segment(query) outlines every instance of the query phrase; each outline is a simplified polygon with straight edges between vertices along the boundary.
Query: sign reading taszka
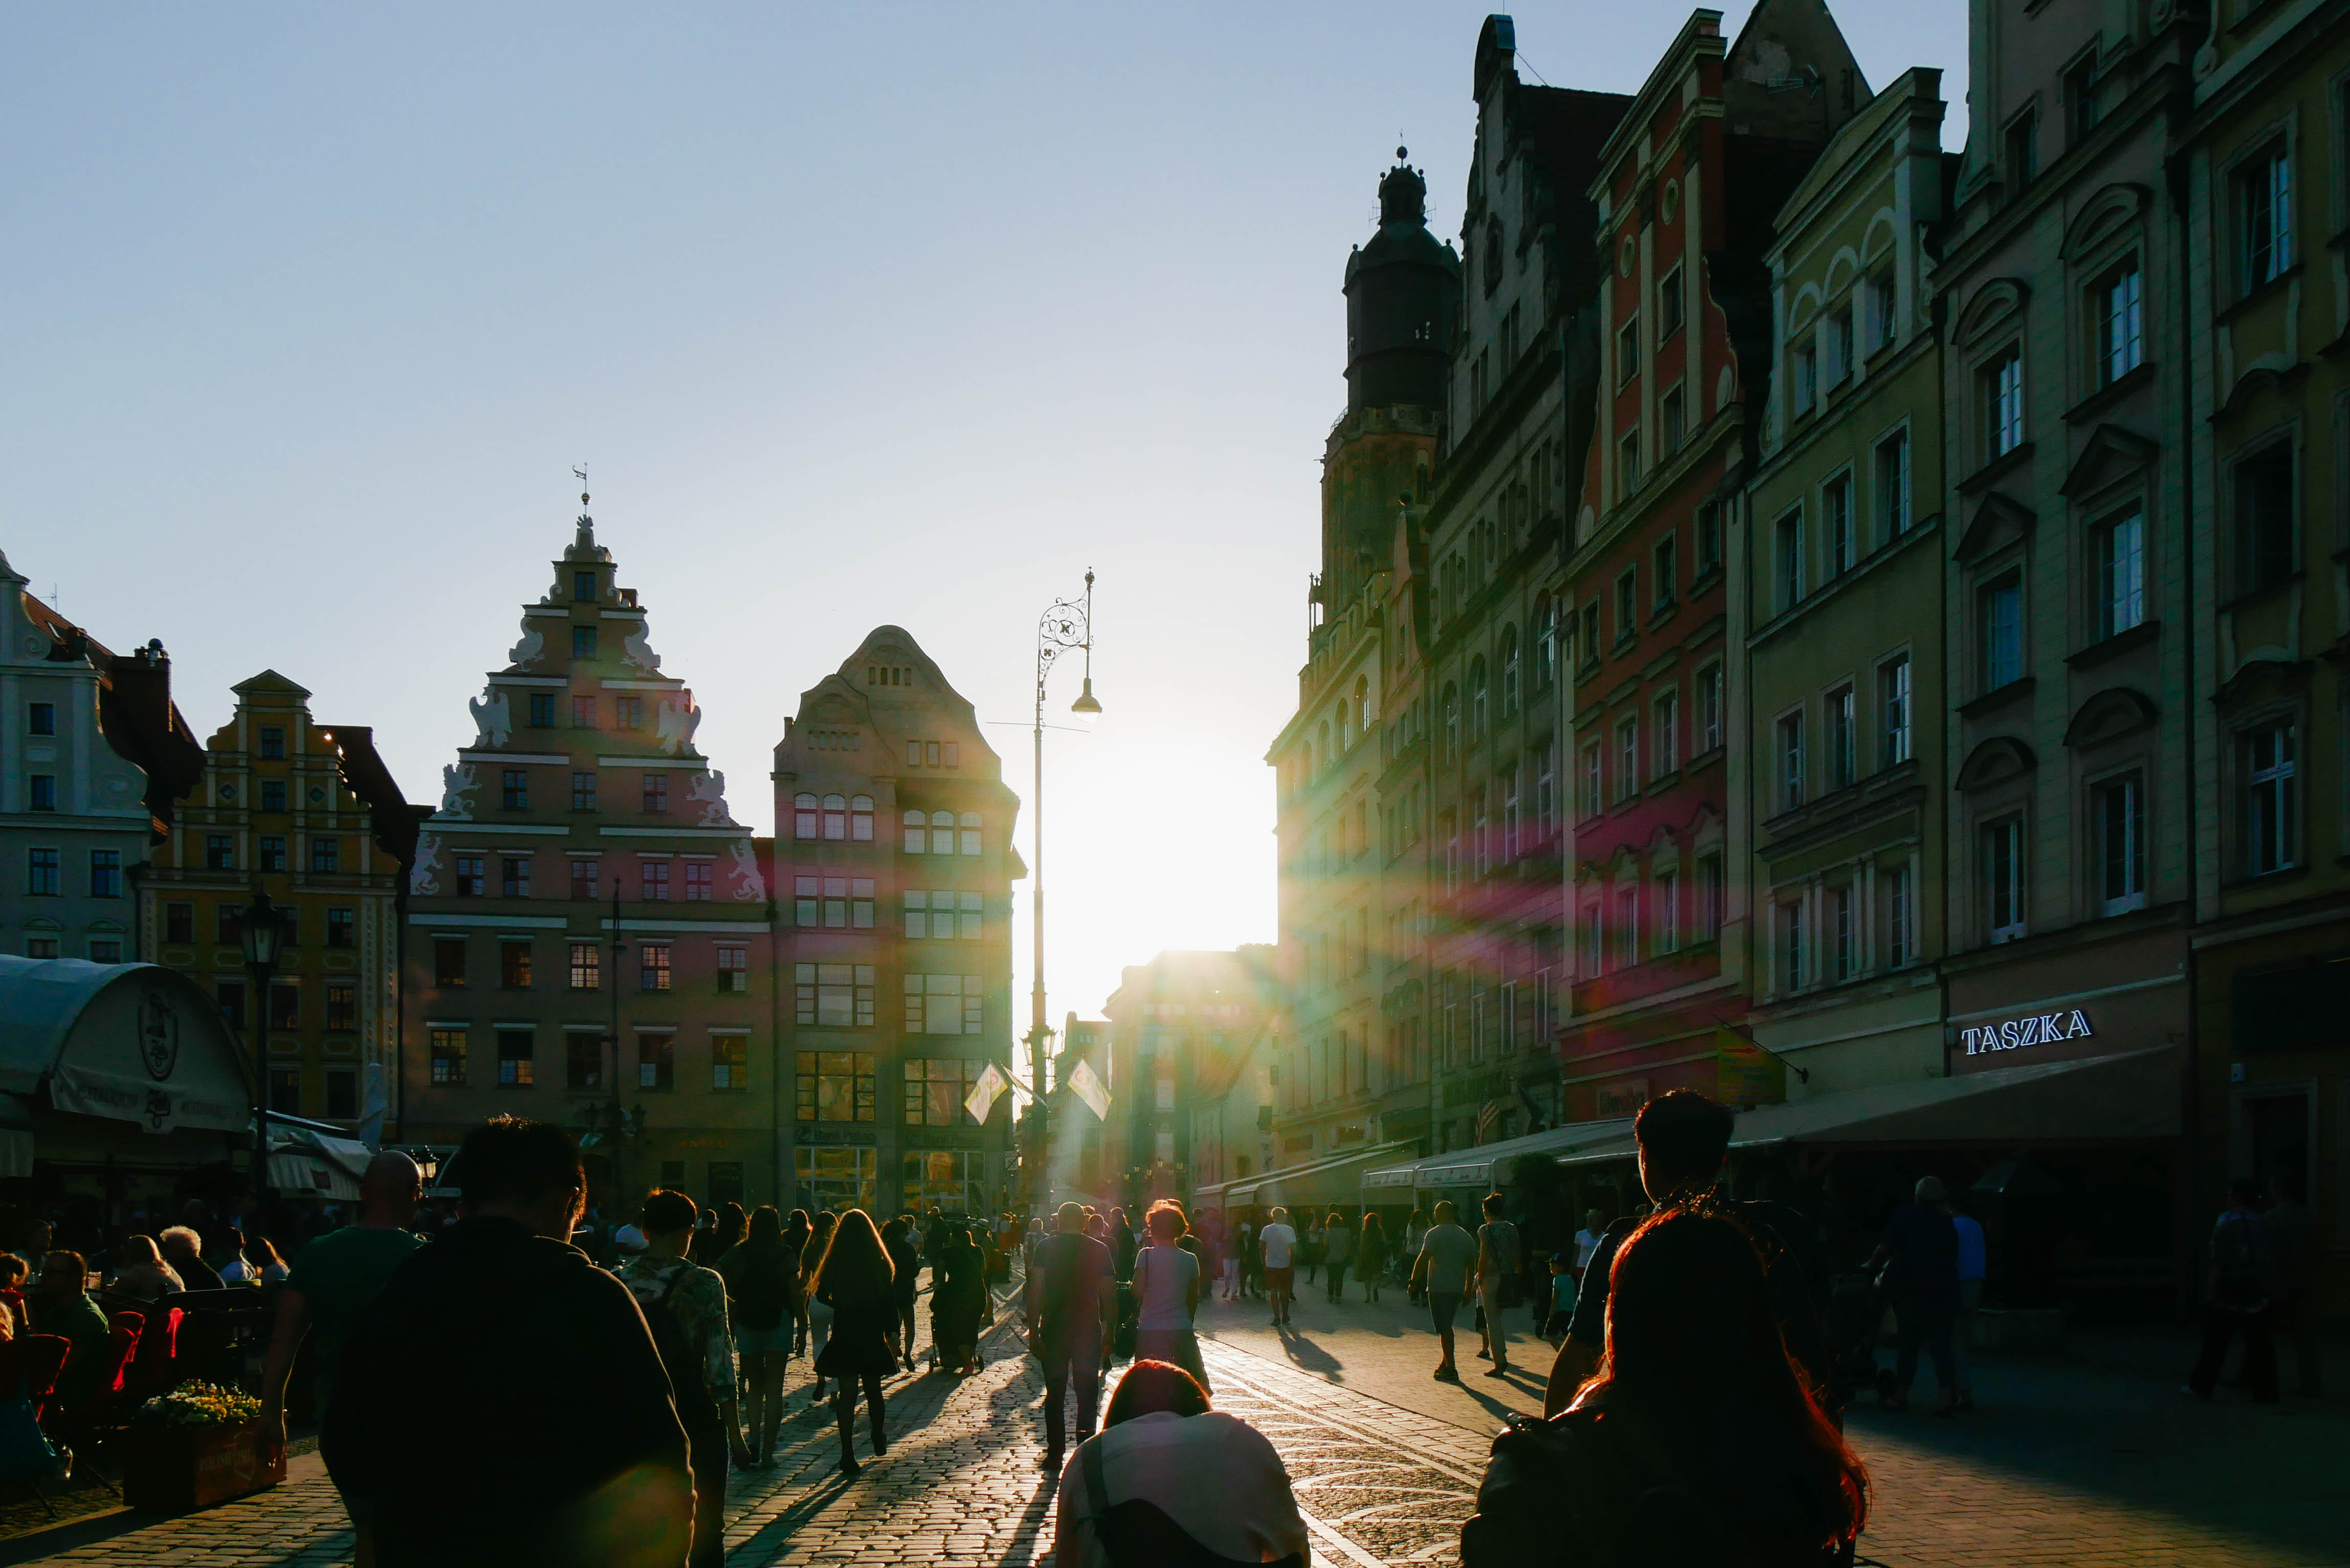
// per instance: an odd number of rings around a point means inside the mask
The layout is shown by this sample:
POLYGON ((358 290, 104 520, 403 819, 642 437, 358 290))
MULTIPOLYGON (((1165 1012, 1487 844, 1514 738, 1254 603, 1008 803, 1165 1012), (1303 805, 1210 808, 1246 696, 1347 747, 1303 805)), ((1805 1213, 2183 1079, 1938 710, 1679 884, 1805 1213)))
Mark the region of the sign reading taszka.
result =
POLYGON ((2054 1044, 2068 1040, 2094 1036, 2094 1031, 2083 1010, 2074 1009, 2019 1017, 1981 1026, 1962 1028, 1960 1033, 1966 1054, 1972 1055, 2054 1044))

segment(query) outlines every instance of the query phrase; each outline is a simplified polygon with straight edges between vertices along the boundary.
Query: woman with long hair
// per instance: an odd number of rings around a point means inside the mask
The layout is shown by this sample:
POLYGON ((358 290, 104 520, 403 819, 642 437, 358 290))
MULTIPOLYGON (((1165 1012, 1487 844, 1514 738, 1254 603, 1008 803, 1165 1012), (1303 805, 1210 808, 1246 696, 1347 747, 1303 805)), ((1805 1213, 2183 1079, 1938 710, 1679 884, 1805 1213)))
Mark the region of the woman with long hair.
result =
MULTIPOLYGON (((796 1208, 790 1211, 785 1221, 783 1242, 792 1258, 796 1272, 810 1257, 809 1246, 813 1239, 813 1225, 806 1210, 796 1208)), ((810 1327, 803 1276, 795 1276, 801 1282, 795 1285, 794 1300, 794 1334, 791 1355, 807 1355, 810 1327)))
MULTIPOLYGON (((803 1254, 803 1298, 806 1303, 807 1324, 807 1347, 810 1355, 820 1362, 827 1343, 834 1318, 832 1306, 819 1299, 815 1289, 815 1273, 826 1253, 837 1220, 835 1215, 828 1210, 819 1212, 813 1220, 811 1231, 803 1254)), ((826 1397, 826 1379, 819 1370, 814 1383, 811 1399, 817 1402, 826 1397)))
POLYGON ((1618 1251, 1610 1273, 1604 1361, 1561 1416, 1497 1440, 1473 1516, 1461 1536, 1463 1568, 1489 1568, 1534 1561, 1575 1564, 1636 1561, 1663 1568, 1825 1568, 1857 1535, 1867 1519, 1866 1471, 1821 1408, 1779 1333, 1755 1242, 1735 1220, 1705 1207, 1667 1209, 1643 1223, 1618 1251), (1576 1530, 1561 1534, 1560 1519, 1577 1520, 1576 1530))
POLYGON ((255 1236, 247 1242, 246 1252, 257 1270, 260 1282, 265 1284, 282 1282, 289 1276, 289 1268, 269 1239, 265 1236, 255 1236))
POLYGON ((889 1220, 880 1232, 894 1270, 893 1302, 897 1317, 897 1352, 907 1372, 915 1370, 912 1350, 917 1328, 915 1320, 920 1262, 919 1244, 911 1215, 900 1214, 889 1220))
POLYGON ((1381 1219, 1376 1211, 1366 1210, 1362 1219, 1356 1251, 1356 1264, 1358 1279, 1366 1292, 1366 1303, 1377 1303, 1388 1257, 1388 1241, 1381 1219))
POLYGON ((119 1294, 151 1303, 168 1293, 179 1293, 185 1288, 177 1272, 164 1260, 153 1237, 136 1233, 124 1239, 114 1250, 114 1269, 108 1286, 119 1294))
POLYGON ((754 1466, 769 1462, 784 1415, 782 1387, 790 1355, 798 1292, 798 1258, 785 1245, 780 1217, 774 1206, 763 1206, 748 1218, 744 1241, 726 1252, 716 1269, 726 1282, 737 1350, 741 1357, 744 1432, 754 1466))
POLYGON ((707 1238, 697 1241, 697 1251, 706 1247, 708 1255, 697 1259, 703 1266, 713 1268, 733 1249, 741 1244, 747 1237, 747 1214, 742 1204, 732 1200, 718 1206, 716 1220, 707 1238))
POLYGON ((860 1469, 854 1454, 853 1426, 860 1381, 868 1408, 872 1451, 876 1458, 887 1453, 883 1377, 897 1367, 890 1339, 897 1324, 892 1262, 868 1213, 853 1208, 839 1217, 813 1275, 813 1294, 834 1314, 829 1341, 816 1359, 817 1376, 836 1380, 835 1411, 841 1444, 841 1473, 853 1476, 860 1469))

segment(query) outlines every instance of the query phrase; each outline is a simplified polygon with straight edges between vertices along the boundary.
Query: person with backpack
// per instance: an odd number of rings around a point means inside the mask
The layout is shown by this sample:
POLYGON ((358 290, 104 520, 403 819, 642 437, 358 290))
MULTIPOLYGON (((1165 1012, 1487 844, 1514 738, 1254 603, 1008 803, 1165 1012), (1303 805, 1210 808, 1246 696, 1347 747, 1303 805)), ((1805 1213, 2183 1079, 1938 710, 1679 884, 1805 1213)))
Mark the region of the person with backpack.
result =
POLYGON ((798 1305, 799 1257, 785 1244, 779 1212, 772 1206, 763 1206, 751 1214, 744 1241, 728 1251, 717 1265, 730 1298, 730 1316, 741 1365, 740 1390, 744 1434, 754 1468, 771 1463, 784 1415, 783 1385, 787 1371, 798 1305))
POLYGON ((1492 1363, 1485 1376, 1503 1376, 1508 1370, 1506 1333, 1502 1312, 1518 1304, 1521 1257, 1520 1237, 1516 1226, 1504 1218, 1505 1203, 1501 1193, 1492 1191, 1481 1201, 1484 1220, 1477 1232, 1477 1291, 1482 1311, 1483 1346, 1478 1355, 1492 1363))
POLYGON ((1461 1568, 1516 1568, 1534 1563, 1586 1568, 1825 1568, 1844 1561, 1867 1520, 1867 1472, 1818 1403, 1780 1334, 1779 1309, 1751 1233, 1722 1208, 1667 1207, 1611 1248, 1603 1370, 1577 1388, 1565 1411, 1543 1422, 1519 1416, 1494 1442, 1473 1515, 1461 1531, 1461 1568))
POLYGON ((738 1424, 735 1350, 729 1320, 725 1281, 715 1272, 691 1262, 686 1254, 696 1237, 699 1214, 692 1199, 681 1192, 658 1189, 645 1199, 640 1220, 647 1247, 617 1272, 642 1312, 671 1382, 679 1418, 687 1434, 695 1493, 693 1535, 689 1568, 724 1568, 723 1516, 728 1459, 739 1469, 749 1469, 752 1459, 738 1424))
POLYGON ((920 1251, 911 1215, 902 1214, 892 1218, 882 1230, 882 1238, 893 1267, 893 1298, 898 1322, 897 1351, 907 1372, 915 1371, 912 1351, 916 1330, 916 1306, 919 1285, 920 1251))
POLYGON ((882 1379, 897 1366, 891 1341, 897 1326, 893 1264, 869 1217, 863 1210, 852 1209, 839 1216, 812 1277, 811 1292, 833 1312, 830 1341, 816 1364, 818 1376, 835 1380, 835 1410, 841 1448, 840 1472, 847 1477, 859 1473, 852 1442, 859 1385, 868 1409, 872 1454, 878 1458, 888 1452, 882 1379))
POLYGON ((2219 1217, 2211 1235, 2203 1307, 2201 1350, 2185 1389, 2202 1400, 2210 1401, 2232 1340, 2241 1332, 2245 1341, 2243 1381, 2257 1402, 2276 1403, 2280 1398, 2272 1321, 2275 1281, 2273 1263, 2258 1214, 2260 1189, 2257 1180, 2244 1176, 2230 1182, 2230 1205, 2219 1217))
POLYGON ((1024 1311, 1032 1347, 1043 1364, 1045 1427, 1047 1443, 1043 1467, 1057 1473, 1066 1452, 1064 1397, 1074 1381, 1077 1412, 1077 1438, 1080 1444, 1092 1435, 1116 1296, 1112 1258, 1107 1247, 1085 1234, 1085 1206, 1066 1201, 1055 1214, 1055 1232, 1037 1246, 1028 1278, 1024 1311))

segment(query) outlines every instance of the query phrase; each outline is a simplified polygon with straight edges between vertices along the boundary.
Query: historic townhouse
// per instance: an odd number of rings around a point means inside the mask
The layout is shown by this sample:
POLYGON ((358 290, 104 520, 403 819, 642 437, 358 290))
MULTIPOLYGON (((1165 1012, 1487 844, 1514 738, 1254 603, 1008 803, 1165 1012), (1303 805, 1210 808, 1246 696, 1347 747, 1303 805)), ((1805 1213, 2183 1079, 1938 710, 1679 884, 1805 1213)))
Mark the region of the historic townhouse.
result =
MULTIPOLYGON (((1271 1103, 1249 1096, 1271 1089, 1273 1065, 1262 1045, 1279 1015, 1274 949, 1253 944, 1230 951, 1166 951, 1146 964, 1124 968, 1119 988, 1104 1004, 1108 1024, 1109 1085, 1114 1097, 1105 1143, 1108 1196, 1131 1210, 1163 1196, 1222 1208, 1213 1183, 1229 1179, 1222 1167, 1233 1158, 1263 1159, 1252 1137, 1237 1149, 1216 1111, 1233 1096, 1252 1105, 1271 1103), (1212 1169, 1196 1138, 1204 1131, 1215 1137, 1212 1169)), ((1063 1116, 1084 1116, 1072 1096, 1063 1116)))
POLYGON ((1749 757, 1743 813, 1752 825, 1753 1037, 1809 1074, 1795 1081, 1766 1061, 1759 1097, 1804 1097, 1863 1085, 1941 1076, 1945 1059, 1939 975, 1943 919, 1944 650, 1940 617, 1918 611, 1941 603, 1944 555, 1940 344, 1931 308, 1932 248, 1956 161, 1940 152, 1940 72, 1915 68, 1876 97, 1840 130, 1774 221, 1778 238, 1767 254, 1775 332, 1760 465, 1742 503, 1735 576, 1744 611, 1747 701, 1739 711, 1749 757))
POLYGON ((168 660, 158 642, 124 656, 115 655, 26 590, 27 581, 0 556, 0 950, 28 958, 119 963, 138 959, 132 877, 173 827, 173 802, 192 786, 202 769, 203 753, 171 700, 168 660))
POLYGON ((140 948, 156 961, 187 973, 215 998, 225 1019, 247 1047, 259 1041, 267 1106, 288 1115, 354 1124, 389 1110, 399 1045, 400 935, 397 917, 421 812, 406 804, 363 726, 320 725, 309 714, 308 691, 272 670, 234 686, 234 713, 206 744, 202 782, 180 807, 180 826, 139 879, 140 948), (267 998, 252 996, 240 939, 239 913, 262 890, 284 912, 285 940, 267 998))
POLYGON ((560 1120, 584 1130, 594 1200, 629 1208, 647 1187, 667 1184, 712 1202, 788 1200, 774 1140, 786 1067, 778 1061, 769 961, 772 907, 752 829, 732 818, 723 780, 692 744, 701 711, 650 646, 647 617, 584 513, 544 597, 524 607, 521 638, 471 708, 476 734, 443 771, 444 796, 421 831, 409 879, 400 1134, 409 1142, 452 1145, 482 1118, 503 1110, 560 1120))
POLYGON ((2182 269, 2190 414, 2163 443, 2185 452, 2189 510, 2181 568, 2197 588, 2190 627, 2195 771, 2171 786, 2194 791, 2195 1012, 2198 1049, 2193 1115, 2201 1150, 2199 1215, 2218 1205, 2226 1176, 2282 1177, 2304 1189, 2321 1243, 2320 1309, 2339 1314, 2350 1294, 2343 1251, 2350 1237, 2350 773, 2345 773, 2345 704, 2350 702, 2350 518, 2344 466, 2350 445, 2350 270, 2340 236, 2350 231, 2350 5, 2218 0, 2194 62, 2193 107, 2176 134, 2184 232, 2163 243, 2182 269))
POLYGON ((1768 248, 1773 220, 1835 131, 1868 103, 1870 93, 1832 19, 1816 0, 1762 0, 1727 50, 1715 11, 1696 12, 1607 140, 1589 190, 1598 208, 1596 324, 1603 358, 1596 435, 1582 475, 1566 574, 1573 626, 1567 756, 1573 819, 1567 879, 1575 916, 1574 984, 1559 1044, 1567 1116, 1626 1117, 1649 1096, 1683 1085, 1752 1098, 1721 1027, 1746 1017, 1746 754, 1742 745, 1743 607, 1726 588, 1735 547, 1726 535, 1759 445, 1773 343, 1768 248))
POLYGON ((1012 843, 1018 805, 968 702, 905 630, 887 625, 875 629, 840 668, 806 691, 774 753, 777 915, 774 945, 779 1065, 774 1121, 780 1192, 809 1210, 860 1206, 882 1217, 912 1208, 986 1213, 1014 1201, 1012 1095, 1000 1091, 1013 1064, 1009 884, 1026 871, 1012 843))

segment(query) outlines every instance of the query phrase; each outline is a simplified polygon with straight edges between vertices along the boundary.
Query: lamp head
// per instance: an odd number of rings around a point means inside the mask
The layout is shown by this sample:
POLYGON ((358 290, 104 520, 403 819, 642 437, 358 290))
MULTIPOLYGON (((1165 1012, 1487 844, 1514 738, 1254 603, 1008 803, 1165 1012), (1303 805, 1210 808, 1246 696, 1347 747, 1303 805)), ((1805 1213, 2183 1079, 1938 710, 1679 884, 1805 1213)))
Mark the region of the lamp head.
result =
POLYGON ((1072 705, 1071 711, 1076 713, 1088 715, 1099 715, 1103 710, 1092 692, 1089 674, 1085 680, 1083 689, 1079 697, 1072 705))
POLYGON ((245 962, 253 968, 274 969, 276 964, 284 933, 284 912, 273 903, 265 890, 256 889, 253 902, 239 913, 239 937, 245 962))

